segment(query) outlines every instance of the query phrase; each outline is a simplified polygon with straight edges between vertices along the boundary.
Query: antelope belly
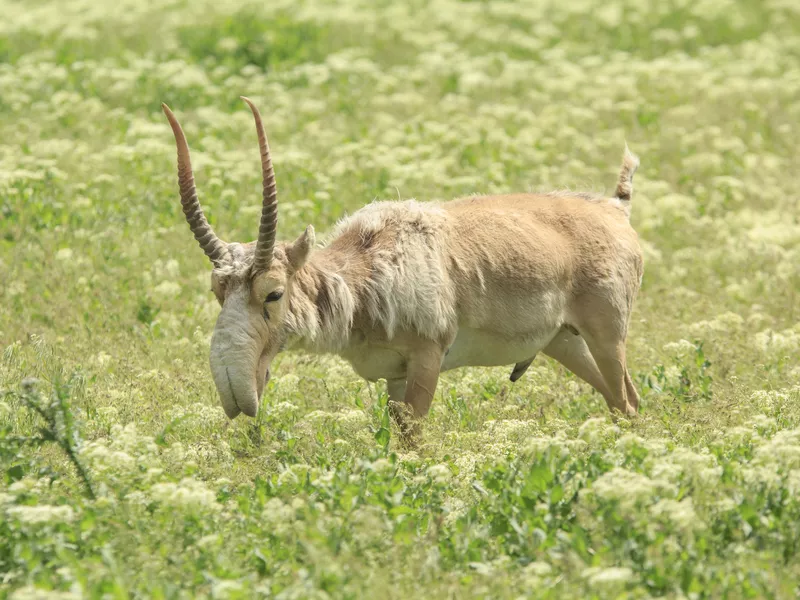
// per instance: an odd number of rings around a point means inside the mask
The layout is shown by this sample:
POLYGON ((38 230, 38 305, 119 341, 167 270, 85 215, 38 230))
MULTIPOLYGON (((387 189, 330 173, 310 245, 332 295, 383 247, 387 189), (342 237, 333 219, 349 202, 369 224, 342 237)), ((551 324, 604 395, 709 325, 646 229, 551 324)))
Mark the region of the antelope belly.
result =
POLYGON ((511 365, 529 359, 545 348, 558 332, 558 328, 542 332, 525 335, 510 339, 489 331, 466 328, 460 328, 455 339, 443 361, 442 371, 465 366, 496 366, 511 365))

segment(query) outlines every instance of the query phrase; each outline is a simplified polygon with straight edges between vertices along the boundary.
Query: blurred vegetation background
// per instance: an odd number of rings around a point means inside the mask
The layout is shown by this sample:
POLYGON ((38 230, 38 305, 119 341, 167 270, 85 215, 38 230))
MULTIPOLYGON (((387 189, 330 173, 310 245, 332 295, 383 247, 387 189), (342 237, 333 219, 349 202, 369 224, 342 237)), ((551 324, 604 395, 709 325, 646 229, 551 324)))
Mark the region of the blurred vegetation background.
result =
POLYGON ((800 5, 790 0, 496 2, 323 0, 263 2, 0 1, 0 390, 0 595, 14 597, 360 597, 378 592, 390 597, 796 598, 800 465, 800 230, 797 182, 800 127, 800 5), (632 216, 646 256, 645 276, 631 327, 628 358, 644 399, 640 418, 611 424, 601 397, 556 364, 543 357, 512 387, 506 369, 466 369, 443 376, 419 452, 404 452, 389 431, 384 384, 367 385, 337 358, 287 354, 276 362, 259 419, 227 425, 208 371, 208 340, 219 307, 209 289, 209 266, 188 231, 178 202, 173 139, 159 106, 166 101, 180 118, 189 139, 201 203, 223 239, 247 242, 256 235, 260 193, 257 146, 251 118, 239 95, 251 96, 264 114, 279 183, 279 236, 291 240, 310 222, 323 234, 339 218, 376 199, 444 200, 465 194, 558 189, 610 192, 625 142, 640 156, 632 216))

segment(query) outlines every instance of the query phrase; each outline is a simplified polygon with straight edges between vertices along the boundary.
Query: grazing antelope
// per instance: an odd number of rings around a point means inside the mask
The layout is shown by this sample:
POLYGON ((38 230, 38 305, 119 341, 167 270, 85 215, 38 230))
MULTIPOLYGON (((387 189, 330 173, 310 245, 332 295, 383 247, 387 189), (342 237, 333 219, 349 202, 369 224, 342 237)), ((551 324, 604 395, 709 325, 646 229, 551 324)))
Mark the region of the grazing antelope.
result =
POLYGON ((226 415, 256 415, 274 356, 286 347, 341 355, 368 381, 387 380, 391 411, 405 436, 415 433, 417 419, 428 413, 440 372, 463 366, 514 365, 510 379, 519 380, 540 351, 555 359, 602 394, 610 410, 633 416, 640 401, 626 366, 625 342, 632 306, 642 278, 643 262, 636 234, 629 223, 632 179, 639 162, 626 148, 614 198, 568 192, 467 197, 444 203, 373 202, 337 224, 327 246, 316 250, 314 229, 310 225, 294 242, 276 243, 277 189, 268 144, 259 111, 249 99, 243 98, 253 113, 260 147, 263 183, 263 205, 257 242, 228 244, 217 237, 207 221, 197 198, 186 137, 171 110, 162 105, 176 139, 181 203, 192 233, 212 263, 212 289, 222 307, 211 339, 210 366, 226 415))

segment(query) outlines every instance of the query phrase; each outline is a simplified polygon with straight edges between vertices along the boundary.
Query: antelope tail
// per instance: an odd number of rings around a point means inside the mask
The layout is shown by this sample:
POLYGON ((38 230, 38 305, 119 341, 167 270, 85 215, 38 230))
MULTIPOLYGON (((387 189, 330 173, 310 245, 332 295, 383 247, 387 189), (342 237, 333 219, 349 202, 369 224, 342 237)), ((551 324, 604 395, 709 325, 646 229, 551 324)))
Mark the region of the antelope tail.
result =
POLYGON ((631 153, 626 144, 623 156, 622 164, 618 179, 614 197, 625 203, 630 203, 633 189, 633 177, 639 165, 639 160, 635 155, 631 153))

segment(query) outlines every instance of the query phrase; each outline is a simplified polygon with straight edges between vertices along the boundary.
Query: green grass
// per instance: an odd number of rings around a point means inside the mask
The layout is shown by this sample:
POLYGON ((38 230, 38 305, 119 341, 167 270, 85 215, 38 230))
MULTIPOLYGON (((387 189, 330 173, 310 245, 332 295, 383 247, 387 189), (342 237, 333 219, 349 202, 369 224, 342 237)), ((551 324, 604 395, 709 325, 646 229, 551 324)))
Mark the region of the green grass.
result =
POLYGON ((795 598, 800 592, 800 266, 800 14, 792 2, 733 1, 391 2, 309 0, 296 2, 0 2, 0 401, 0 597, 425 598, 795 598), (226 240, 250 241, 257 230, 260 178, 253 120, 238 96, 253 97, 264 115, 278 176, 281 237, 293 240, 310 221, 320 232, 374 198, 446 199, 464 194, 562 188, 610 191, 625 141, 640 157, 632 219, 645 251, 645 273, 628 340, 630 366, 643 398, 640 417, 612 424, 601 397, 561 367, 542 357, 512 386, 507 369, 468 369, 443 375, 417 452, 403 450, 387 417, 385 383, 366 384, 337 358, 290 354, 279 356, 258 419, 226 422, 208 368, 209 337, 219 308, 209 288, 209 266, 188 231, 178 203, 173 138, 159 107, 164 100, 176 111, 189 137, 201 200, 217 232, 226 240))

